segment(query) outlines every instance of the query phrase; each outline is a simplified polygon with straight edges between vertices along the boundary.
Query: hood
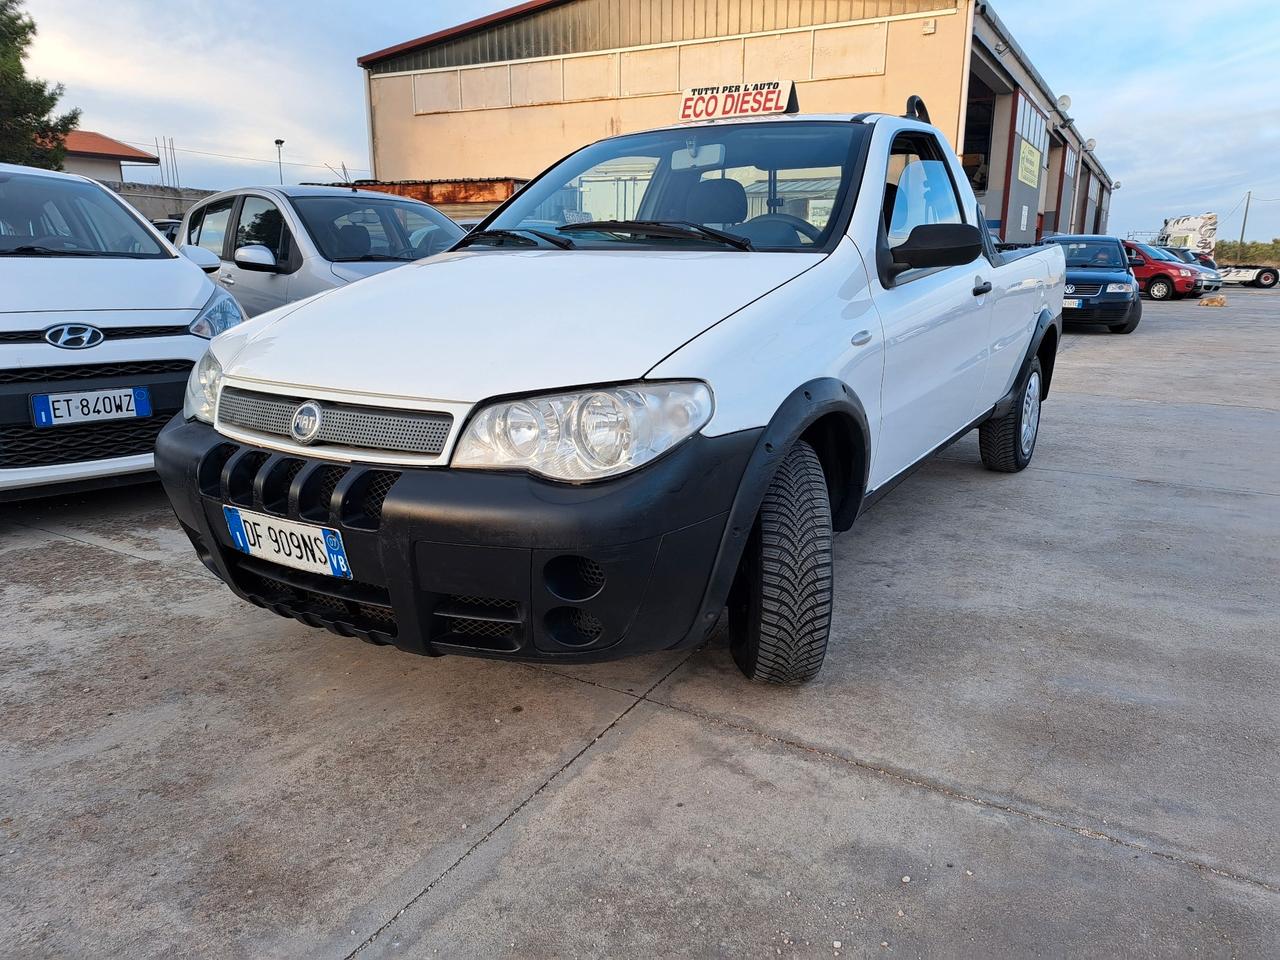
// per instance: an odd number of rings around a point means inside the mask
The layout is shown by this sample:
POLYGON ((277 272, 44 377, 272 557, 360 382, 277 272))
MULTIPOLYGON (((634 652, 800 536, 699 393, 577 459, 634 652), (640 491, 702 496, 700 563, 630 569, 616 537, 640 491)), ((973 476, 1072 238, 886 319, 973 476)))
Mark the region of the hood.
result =
POLYGON ((196 310, 204 306, 213 292, 213 284, 200 269, 183 256, 173 258, 147 259, 56 257, 0 257, 0 312, 66 312, 154 310, 196 310))
POLYGON ((1133 279, 1127 267, 1066 267, 1066 283, 1103 284, 1117 282, 1127 282, 1132 283, 1133 279))
POLYGON ((287 307, 247 338, 229 338, 220 354, 227 376, 299 387, 316 387, 374 396, 473 402, 493 396, 640 378, 660 360, 715 323, 819 262, 822 254, 719 252, 529 250, 525 251, 461 251, 406 265, 369 280, 333 290, 298 308, 287 307))
POLYGON ((364 279, 406 265, 413 261, 400 261, 396 262, 382 261, 355 261, 351 262, 331 262, 331 271, 335 277, 344 283, 348 283, 364 279))

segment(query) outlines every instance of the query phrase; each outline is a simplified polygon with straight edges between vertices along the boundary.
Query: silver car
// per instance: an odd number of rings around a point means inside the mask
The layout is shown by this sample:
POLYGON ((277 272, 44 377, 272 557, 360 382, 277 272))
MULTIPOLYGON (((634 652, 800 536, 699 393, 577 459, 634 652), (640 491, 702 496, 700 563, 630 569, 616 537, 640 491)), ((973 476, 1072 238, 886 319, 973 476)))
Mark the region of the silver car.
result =
POLYGON ((238 188, 213 195, 186 212, 175 242, 203 247, 218 256, 223 264, 213 275, 215 280, 235 296, 248 317, 446 250, 466 232, 446 216, 425 203, 378 192, 323 187, 283 186, 238 188))

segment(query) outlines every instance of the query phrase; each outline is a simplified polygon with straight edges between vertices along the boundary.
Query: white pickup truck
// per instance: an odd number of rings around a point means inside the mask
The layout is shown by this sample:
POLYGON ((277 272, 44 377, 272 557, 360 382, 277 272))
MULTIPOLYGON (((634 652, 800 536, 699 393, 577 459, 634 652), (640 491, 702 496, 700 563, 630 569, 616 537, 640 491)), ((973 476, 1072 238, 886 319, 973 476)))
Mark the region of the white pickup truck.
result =
POLYGON ((583 148, 547 170, 445 254, 260 316, 217 338, 191 375, 185 410, 159 436, 156 465, 182 524, 204 563, 245 599, 304 623, 414 652, 562 662, 604 659, 701 643, 727 608, 732 654, 748 678, 800 682, 818 674, 827 647, 834 591, 832 537, 925 460, 976 426, 984 464, 996 471, 1018 472, 1031 460, 1060 337, 1065 258, 1057 245, 996 253, 960 164, 940 132, 921 119, 872 114, 733 119, 613 137, 583 148))

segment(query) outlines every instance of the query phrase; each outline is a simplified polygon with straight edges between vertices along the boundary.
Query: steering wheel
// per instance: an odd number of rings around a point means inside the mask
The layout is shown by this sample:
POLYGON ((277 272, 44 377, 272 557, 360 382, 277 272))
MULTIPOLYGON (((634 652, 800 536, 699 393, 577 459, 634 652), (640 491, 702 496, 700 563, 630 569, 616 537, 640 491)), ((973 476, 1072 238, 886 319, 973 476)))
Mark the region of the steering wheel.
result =
POLYGON ((807 221, 792 215, 780 213, 768 213, 750 219, 747 223, 778 222, 795 230, 803 236, 816 243, 821 237, 823 231, 807 221))

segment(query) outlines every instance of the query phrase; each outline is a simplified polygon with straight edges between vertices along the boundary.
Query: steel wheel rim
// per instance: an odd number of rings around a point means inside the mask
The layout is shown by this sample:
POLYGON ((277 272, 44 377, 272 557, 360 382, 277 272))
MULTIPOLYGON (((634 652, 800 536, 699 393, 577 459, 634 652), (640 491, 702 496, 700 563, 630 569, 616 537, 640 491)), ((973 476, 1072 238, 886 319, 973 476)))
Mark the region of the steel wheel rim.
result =
POLYGON ((1164 299, 1168 292, 1167 286, 1163 281, 1155 283, 1152 294, 1154 299, 1164 299))
POLYGON ((1029 378, 1023 399, 1020 438, 1020 448, 1024 458, 1030 456, 1035 444, 1040 416, 1041 380, 1039 372, 1033 372, 1029 378))

